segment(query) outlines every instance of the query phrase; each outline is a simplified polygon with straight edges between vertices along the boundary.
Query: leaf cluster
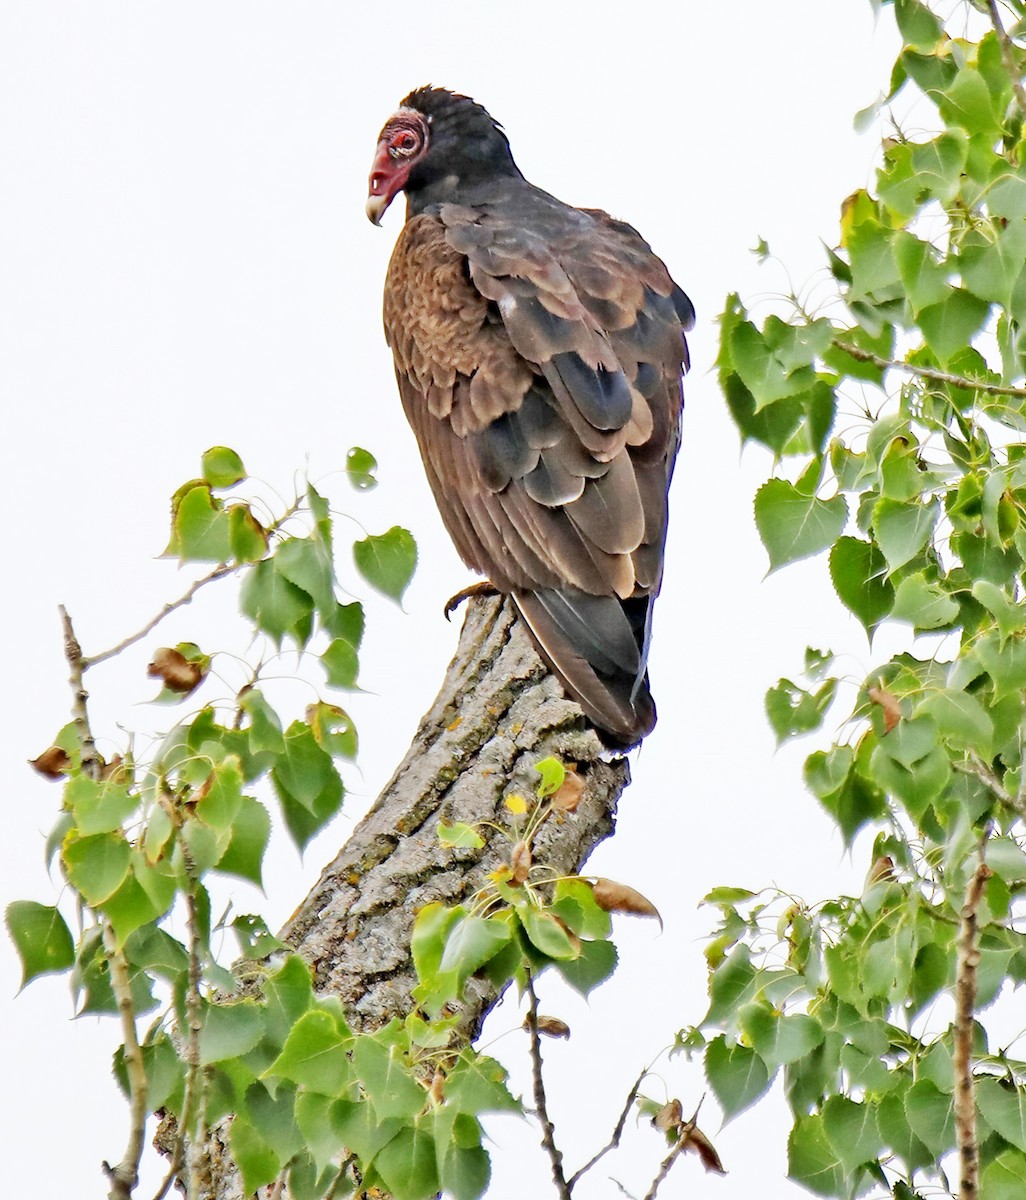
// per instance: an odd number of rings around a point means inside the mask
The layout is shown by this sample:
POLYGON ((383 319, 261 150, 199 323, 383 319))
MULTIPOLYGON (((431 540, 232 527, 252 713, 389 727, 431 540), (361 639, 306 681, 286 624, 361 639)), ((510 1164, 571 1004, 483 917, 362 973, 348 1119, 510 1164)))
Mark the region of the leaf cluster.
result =
MULTIPOLYGON (((896 0, 893 9, 904 44, 880 107, 890 112, 911 92, 933 105, 935 134, 888 133, 874 187, 856 191, 842 206, 839 241, 827 254, 833 297, 825 311, 811 314, 793 294, 788 314, 755 320, 735 294, 725 303, 718 363, 724 395, 743 440, 767 447, 779 468, 755 495, 755 520, 773 570, 823 552, 837 598, 872 637, 882 625, 905 627, 910 646, 854 684, 833 674, 830 654, 809 650, 803 677, 782 680, 766 694, 767 715, 779 741, 816 731, 845 696, 837 741, 805 759, 804 781, 851 847, 864 828, 876 833, 865 892, 814 906, 789 897, 724 888, 706 898, 722 915, 709 951, 710 1007, 701 1025, 681 1036, 681 1047, 702 1054, 711 1086, 729 1117, 756 1101, 781 1074, 794 1119, 789 1145, 789 1174, 818 1195, 848 1197, 876 1188, 907 1197, 921 1184, 947 1184, 943 1159, 955 1147, 953 1031, 929 1023, 934 1002, 955 986, 958 930, 968 881, 982 858, 991 870, 978 911, 977 1014, 1002 991, 1026 984, 1026 946, 1020 920, 1026 875, 1026 459, 1020 439, 1026 427, 1026 175, 1020 86, 1026 51, 997 24, 975 39, 950 35, 944 19, 920 0, 896 0)), ((992 1040, 980 1017, 973 1055, 982 1197, 1019 1194, 1026 1172, 1026 1065, 992 1040)))

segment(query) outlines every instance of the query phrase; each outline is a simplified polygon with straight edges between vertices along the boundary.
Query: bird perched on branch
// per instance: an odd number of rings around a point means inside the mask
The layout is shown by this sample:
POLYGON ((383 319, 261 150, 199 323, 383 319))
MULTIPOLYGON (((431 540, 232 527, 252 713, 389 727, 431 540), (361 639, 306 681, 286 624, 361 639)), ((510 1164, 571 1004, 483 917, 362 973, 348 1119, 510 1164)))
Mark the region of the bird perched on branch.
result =
POLYGON ((415 434, 441 516, 463 560, 511 598, 545 658, 609 745, 625 747, 639 742, 656 723, 647 670, 652 608, 662 579, 668 488, 680 438, 681 378, 689 363, 683 333, 695 322, 692 304, 636 230, 601 211, 572 208, 528 182, 516 166, 502 128, 479 103, 444 89, 425 86, 410 93, 381 131, 370 175, 367 214, 376 225, 400 190, 407 195, 407 216, 388 267, 384 296, 384 323, 405 411, 415 434))

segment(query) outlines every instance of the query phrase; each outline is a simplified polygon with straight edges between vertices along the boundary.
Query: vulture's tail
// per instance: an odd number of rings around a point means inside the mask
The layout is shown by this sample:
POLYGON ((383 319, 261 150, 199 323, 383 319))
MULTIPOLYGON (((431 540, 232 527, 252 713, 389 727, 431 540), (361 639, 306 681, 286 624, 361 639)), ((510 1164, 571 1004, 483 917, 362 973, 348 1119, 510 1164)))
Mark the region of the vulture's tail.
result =
POLYGON ((652 600, 650 596, 621 600, 613 596, 598 596, 570 588, 559 590, 513 591, 513 600, 533 635, 543 657, 583 709, 607 745, 624 749, 639 743, 655 727, 656 711, 648 685, 647 658, 652 600))

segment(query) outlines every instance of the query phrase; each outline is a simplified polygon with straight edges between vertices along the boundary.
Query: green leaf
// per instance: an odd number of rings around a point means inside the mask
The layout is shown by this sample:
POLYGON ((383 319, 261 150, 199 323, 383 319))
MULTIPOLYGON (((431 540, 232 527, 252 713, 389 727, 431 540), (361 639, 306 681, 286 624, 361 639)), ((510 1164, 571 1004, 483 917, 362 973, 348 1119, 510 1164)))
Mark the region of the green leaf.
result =
POLYGON ((757 989, 757 971, 751 961, 751 954, 747 946, 742 942, 733 947, 713 973, 709 982, 710 1007, 701 1025, 720 1025, 736 1019, 736 1012, 742 1005, 753 997, 757 989))
POLYGON ((1000 130, 989 88, 977 69, 969 65, 961 66, 949 88, 936 94, 935 99, 946 124, 959 126, 971 134, 982 133, 992 137, 1000 130))
POLYGON ((835 1094, 828 1098, 822 1110, 823 1130, 829 1143, 837 1155, 846 1174, 851 1175, 864 1163, 876 1160, 882 1148, 875 1107, 868 1103, 858 1103, 845 1096, 835 1094))
POLYGON ((359 668, 359 658, 356 648, 345 638, 335 638, 321 655, 321 662, 324 667, 329 685, 340 689, 349 690, 356 688, 359 668))
POLYGON ((788 1137, 788 1177, 801 1184, 816 1195, 831 1197, 840 1197, 846 1195, 843 1165, 826 1135, 823 1118, 819 1115, 815 1114, 797 1118, 788 1137))
POLYGON ((444 1192, 454 1200, 477 1200, 486 1192, 490 1179, 491 1169, 489 1156, 480 1144, 481 1136, 479 1123, 472 1117, 458 1114, 452 1122, 452 1133, 449 1137, 443 1123, 446 1114, 437 1112, 435 1138, 438 1158, 437 1162, 440 1184, 444 1192))
POLYGON ((305 1146, 321 1171, 343 1149, 344 1141, 337 1120, 337 1107, 340 1102, 316 1093, 302 1092, 297 1097, 295 1103, 295 1119, 305 1146))
POLYGON ((783 1014, 763 1003, 753 1003, 744 1006, 737 1016, 742 1028, 750 1040, 753 1048, 768 1066, 772 1068, 795 1061, 810 1052, 824 1039, 823 1027, 813 1017, 802 1014, 783 1014))
POLYGON ((705 1072, 710 1086, 724 1114, 724 1119, 729 1120, 748 1107, 763 1095, 769 1088, 772 1076, 766 1064, 754 1050, 739 1043, 728 1045, 724 1035, 720 1034, 707 1045, 705 1055, 705 1072))
POLYGON ((914 1133, 938 1159, 955 1145, 954 1118, 951 1097, 940 1091, 933 1082, 920 1078, 909 1090, 905 1100, 905 1108, 909 1125, 914 1133))
POLYGON ((263 887, 262 866, 270 835, 270 816, 265 806, 253 797, 243 795, 231 828, 229 845, 215 866, 220 873, 233 875, 250 881, 259 887, 263 887))
POLYGON ((787 679, 781 679, 775 687, 768 690, 765 699, 765 710, 776 737, 778 745, 791 738, 813 731, 821 725, 825 714, 833 700, 838 680, 830 678, 813 693, 800 688, 787 679))
POLYGON ((838 540, 847 518, 847 505, 840 494, 825 502, 801 492, 786 480, 772 478, 760 488, 755 497, 755 519, 760 536, 769 555, 772 571, 785 564, 816 554, 838 540))
POLYGON ((863 625, 870 637, 883 619, 890 611, 894 601, 894 588, 886 578, 887 562, 875 542, 866 542, 854 537, 842 536, 835 543, 830 552, 829 565, 831 580, 839 599, 863 625))
POLYGON ((232 559, 240 563, 253 563, 261 560, 269 547, 269 535, 267 531, 254 516, 249 506, 244 504, 233 504, 228 508, 229 540, 232 559))
POLYGON ((81 836, 112 832, 120 828, 123 823, 136 809, 139 803, 139 797, 130 793, 127 785, 110 781, 95 781, 84 775, 77 775, 68 780, 64 790, 64 802, 74 815, 76 828, 81 836))
POLYGON ((411 937, 411 949, 414 965, 419 978, 424 981, 438 972, 449 933, 453 926, 467 915, 463 906, 447 907, 436 901, 423 906, 416 916, 411 937))
POLYGON ((729 351, 730 359, 738 375, 755 400, 756 411, 794 394, 807 386, 808 381, 802 377, 794 378, 776 357, 755 325, 746 320, 734 322, 729 331, 730 343, 729 351))
POLYGON ((977 641, 973 650, 975 657, 991 677, 994 687, 995 700, 1012 693, 1022 691, 1026 686, 1026 640, 1012 637, 1004 645, 997 630, 993 630, 977 641))
POLYGON ((930 694, 917 706, 917 715, 930 717, 934 720, 941 735, 955 749, 975 750, 984 760, 992 758, 993 722, 987 711, 975 696, 965 691, 950 689, 944 689, 930 694))
POLYGON ((563 959, 555 963, 556 969, 566 982, 586 999, 592 990, 611 976, 616 967, 618 958, 615 946, 607 940, 582 941, 579 955, 573 959, 563 959))
POLYGON ((428 1116, 402 1129, 374 1157, 374 1168, 395 1200, 430 1200, 440 1189, 437 1167, 437 1152, 432 1130, 433 1120, 428 1116))
POLYGON ((401 527, 395 526, 382 535, 372 535, 353 544, 353 556, 356 567, 367 582, 399 603, 413 575, 417 560, 416 546, 411 533, 401 527))
POLYGON ((283 541, 276 549, 273 560, 276 572, 289 582, 310 596, 321 615, 332 613, 337 605, 334 588, 332 563, 323 543, 315 537, 291 537, 283 541))
POLYGON ((281 723, 277 714, 261 691, 255 688, 250 688, 243 691, 239 699, 239 706, 249 717, 249 740, 250 748, 253 753, 269 752, 275 754, 283 753, 285 747, 281 723))
POLYGON ((459 848, 480 849, 484 847, 485 843, 484 839, 474 827, 461 822, 446 824, 440 821, 437 826, 439 841, 443 846, 459 848))
POLYGON ((130 869, 131 852, 128 842, 119 833, 111 832, 87 837, 68 837, 62 851, 62 858, 68 879, 90 905, 97 906, 107 900, 123 883, 130 869))
POLYGON ((566 769, 563 763, 557 758, 550 756, 535 763, 534 768, 540 776, 540 781, 536 790, 539 797, 543 798, 553 794, 558 791, 565 781, 566 775, 566 769))
POLYGON ((873 527, 876 541, 892 573, 916 556, 928 542, 939 517, 939 506, 935 501, 924 504, 903 503, 883 498, 873 508, 873 527))
POLYGON ((570 877, 558 880, 555 887, 550 911, 564 921, 568 928, 581 937, 603 939, 609 936, 612 922, 610 914, 599 906, 595 899, 592 885, 579 878, 570 877))
POLYGON ((205 1065, 244 1055, 258 1043, 263 1034, 262 1010, 254 1000, 244 999, 233 1003, 210 1004, 205 1013, 199 1041, 201 1063, 205 1065))
POLYGON ((246 472, 240 457, 234 450, 223 446, 213 446, 202 455, 201 468, 203 478, 213 488, 230 488, 246 477, 246 472))
POLYGON ((310 968, 297 954, 288 954, 281 966, 264 980, 263 991, 266 1003, 266 1023, 270 1034, 276 1044, 282 1044, 301 1016, 313 1006, 313 994, 310 968))
POLYGON ((494 1059, 481 1054, 469 1047, 462 1050, 454 1067, 450 1070, 445 1087, 445 1103, 459 1112, 473 1114, 501 1111, 520 1111, 522 1106, 507 1089, 507 1070, 494 1059))
POLYGON ((1005 590, 989 580, 979 579, 973 583, 971 590, 973 597, 981 603, 997 620, 1002 642, 1013 634, 1026 627, 1026 604, 1010 599, 1005 590))
POLYGON ((278 795, 289 831, 300 849, 335 815, 341 805, 344 793, 341 779, 330 755, 319 746, 310 726, 301 721, 294 721, 285 733, 285 754, 279 757, 271 772, 272 782, 278 795))
POLYGON ((1009 837, 998 837, 989 841, 986 847, 986 861, 989 868, 1008 883, 1020 883, 1026 881, 1026 855, 1021 847, 1009 837))
POLYGON ((167 553, 177 553, 182 560, 203 561, 219 563, 228 561, 232 558, 229 518, 221 502, 213 497, 209 486, 204 483, 192 487, 181 496, 173 513, 172 537, 167 553))
POLYGON ((247 1196, 252 1195, 259 1188, 273 1181, 280 1171, 281 1165, 280 1159, 251 1123, 239 1113, 232 1122, 229 1134, 232 1155, 242 1174, 244 1191, 247 1196))
POLYGON ((353 1046, 352 1067, 363 1085, 379 1119, 384 1120, 391 1118, 407 1119, 416 1115, 423 1107, 427 1098, 425 1090, 418 1084, 408 1068, 402 1063, 397 1047, 384 1045, 376 1036, 365 1035, 356 1037, 353 1046))
POLYGON ((1010 308, 1026 261, 1026 223, 1019 219, 1003 228, 992 229, 992 239, 971 246, 964 250, 958 261, 964 286, 980 299, 1010 308))
POLYGON ((290 1087, 277 1087, 273 1093, 257 1080, 245 1092, 245 1112, 256 1129, 282 1162, 288 1162, 303 1146, 303 1139, 295 1120, 296 1091, 290 1087))
POLYGON ((368 451, 360 447, 353 447, 347 452, 346 461, 346 472, 352 486, 358 490, 365 491, 370 490, 377 486, 377 480, 374 474, 378 465, 374 456, 368 451))
POLYGON ((274 559, 264 559, 250 568, 242 583, 239 602, 241 611, 252 620, 257 627, 280 645, 284 636, 289 635, 300 645, 304 645, 309 636, 308 629, 313 609, 313 602, 309 594, 289 581, 276 568, 274 559))
POLYGON ((7 927, 22 964, 22 989, 37 976, 66 970, 74 964, 75 956, 73 939, 66 923, 56 907, 45 906, 33 901, 15 901, 8 905, 5 916, 7 927))
POLYGON ((942 36, 944 26, 931 11, 917 0, 895 0, 894 7, 896 21, 904 42, 908 45, 930 51, 942 36))
POLYGON ((352 1081, 353 1075, 348 1052, 353 1043, 351 1038, 345 1038, 340 1034, 336 1021, 325 1011, 315 1010, 304 1013, 290 1031, 280 1054, 263 1075, 288 1079, 313 1091, 332 1096, 342 1094, 352 1081))
POLYGON ((1016 1149, 1007 1149, 983 1169, 980 1180, 979 1200, 1020 1200, 1026 1191, 1026 1154, 1016 1149))
POLYGON ((804 781, 841 829, 846 845, 850 845, 855 835, 864 825, 887 815, 886 801, 882 792, 867 778, 849 747, 841 746, 826 752, 815 752, 805 761, 804 781))
POLYGON ((305 715, 318 745, 330 755, 353 761, 357 758, 358 738, 356 728, 348 714, 341 707, 319 701, 307 708, 305 715))
POLYGON ((382 1146, 388 1143, 402 1127, 402 1123, 394 1119, 383 1121, 378 1118, 372 1105, 364 1100, 357 1101, 341 1100, 333 1104, 330 1116, 340 1132, 344 1147, 358 1156, 364 1167, 371 1163, 382 1146))
POLYGON ((970 344, 970 340, 982 327, 989 312, 988 303, 962 288, 952 288, 945 300, 924 309, 918 314, 918 320, 928 346, 936 355, 941 365, 946 366, 954 356, 970 344))
POLYGON ((905 577, 897 587, 891 617, 897 621, 905 621, 911 624, 918 630, 930 630, 950 625, 959 615, 959 606, 940 586, 927 580, 925 572, 920 571, 905 577))
POLYGON ((450 928, 439 968, 441 973, 454 972, 461 983, 503 948, 513 935, 509 923, 502 919, 485 918, 467 915, 450 928))
POLYGON ((938 742, 938 727, 932 718, 924 716, 902 721, 878 743, 870 758, 870 769, 876 783, 904 803, 914 817, 921 816, 927 805, 939 796, 951 778, 951 769, 948 757, 938 742))
POLYGON ((1026 1152, 1026 1092, 1009 1081, 989 1077, 977 1079, 976 1098, 979 1109, 988 1124, 1007 1141, 1022 1151, 1026 1152))
POLYGON ((518 907, 517 914, 531 944, 544 955, 554 960, 571 960, 577 957, 581 951, 555 916, 530 903, 526 903, 518 907))

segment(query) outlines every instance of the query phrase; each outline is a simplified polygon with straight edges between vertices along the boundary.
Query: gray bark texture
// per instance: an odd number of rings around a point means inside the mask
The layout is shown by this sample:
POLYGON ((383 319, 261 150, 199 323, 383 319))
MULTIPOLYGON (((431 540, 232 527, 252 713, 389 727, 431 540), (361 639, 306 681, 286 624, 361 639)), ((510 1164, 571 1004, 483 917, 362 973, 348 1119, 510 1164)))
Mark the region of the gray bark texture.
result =
MULTIPOLYGON (((500 597, 470 599, 456 655, 448 668, 440 693, 421 722, 408 753, 369 812, 286 925, 280 936, 310 963, 318 992, 340 996, 354 1030, 372 1030, 411 1010, 415 975, 409 945, 416 911, 433 900, 453 904, 470 898, 497 866, 510 858, 509 813, 503 802, 511 792, 531 796, 539 778, 532 765, 550 754, 576 766, 586 785, 577 811, 545 822, 533 844, 533 863, 545 863, 558 876, 578 872, 595 845, 613 832, 616 801, 630 778, 626 759, 603 759, 601 743, 539 657, 510 603, 500 597), (437 837, 438 822, 477 824, 486 843, 483 849, 444 847, 437 837)), ((206 1200, 245 1200, 239 1175, 228 1152, 226 1124, 214 1130, 205 1149, 206 1200)), ((499 994, 484 982, 472 980, 461 1011, 464 1038, 472 1040, 499 994)))

